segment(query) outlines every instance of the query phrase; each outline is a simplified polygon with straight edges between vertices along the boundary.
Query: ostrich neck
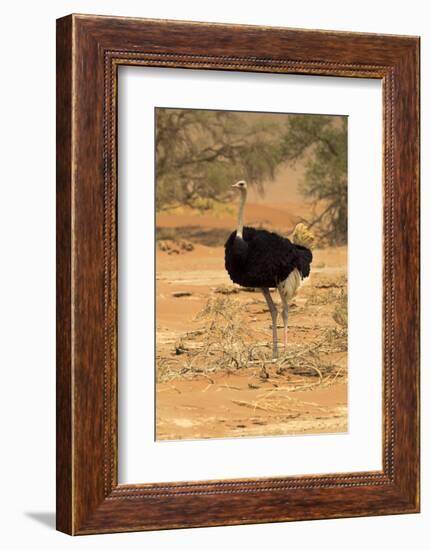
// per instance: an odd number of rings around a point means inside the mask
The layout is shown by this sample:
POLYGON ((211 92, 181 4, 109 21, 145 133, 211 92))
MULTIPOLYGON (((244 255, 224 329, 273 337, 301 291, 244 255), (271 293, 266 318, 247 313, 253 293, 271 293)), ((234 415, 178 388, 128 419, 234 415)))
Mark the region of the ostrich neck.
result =
POLYGON ((239 209, 238 213, 237 234, 238 237, 243 238, 243 233, 244 215, 244 211, 246 200, 247 193, 245 189, 241 190, 240 201, 239 209))

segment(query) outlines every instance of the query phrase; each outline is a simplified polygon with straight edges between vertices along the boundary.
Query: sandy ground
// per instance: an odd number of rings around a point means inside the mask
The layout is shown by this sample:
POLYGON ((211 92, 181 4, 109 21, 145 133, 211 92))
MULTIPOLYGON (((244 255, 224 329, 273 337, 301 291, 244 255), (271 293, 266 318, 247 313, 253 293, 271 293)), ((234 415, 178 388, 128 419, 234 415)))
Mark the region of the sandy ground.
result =
MULTIPOLYGON (((247 331, 246 341, 264 346, 271 343, 270 317, 262 293, 239 291, 230 280, 224 268, 224 251, 222 243, 235 224, 233 213, 219 218, 178 213, 158 216, 159 236, 168 230, 168 239, 158 240, 156 263, 157 294, 156 315, 156 331, 158 378, 156 389, 156 437, 163 440, 347 432, 347 336, 337 337, 333 350, 329 341, 308 356, 312 359, 309 368, 306 361, 278 363, 253 361, 238 368, 218 369, 204 357, 196 364, 200 368, 188 368, 191 357, 198 357, 203 345, 202 329, 208 321, 196 318, 210 299, 218 296, 229 304, 237 304, 247 331), (164 371, 160 365, 169 365, 164 371), (222 292, 235 292, 223 296, 222 292)), ((311 350, 330 330, 337 331, 340 327, 333 318, 334 305, 340 292, 346 292, 346 275, 347 247, 315 249, 311 277, 304 281, 290 308, 288 350, 311 350)), ((247 212, 247 223, 272 228, 293 227, 296 219, 277 205, 249 204, 247 212)), ((282 340, 282 327, 279 325, 279 339, 282 340)), ((278 295, 273 293, 274 300, 279 301, 278 295)))

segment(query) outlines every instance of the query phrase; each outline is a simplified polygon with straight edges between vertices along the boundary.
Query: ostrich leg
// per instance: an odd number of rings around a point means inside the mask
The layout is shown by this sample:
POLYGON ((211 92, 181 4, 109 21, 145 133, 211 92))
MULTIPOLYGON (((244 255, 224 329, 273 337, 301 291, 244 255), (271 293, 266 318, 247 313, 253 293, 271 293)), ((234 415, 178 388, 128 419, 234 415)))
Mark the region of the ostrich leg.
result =
POLYGON ((286 353, 287 343, 288 323, 288 305, 286 304, 283 306, 282 315, 284 326, 284 347, 286 353))
POLYGON ((266 300, 269 309, 271 314, 272 322, 273 344, 273 359, 278 358, 278 348, 277 325, 277 318, 278 312, 276 307, 272 299, 270 292, 268 288, 262 288, 261 290, 266 300))
POLYGON ((284 337, 284 349, 286 353, 287 345, 288 321, 288 304, 287 300, 282 291, 281 292, 279 288, 279 292, 282 302, 282 316, 284 328, 283 339, 284 337))

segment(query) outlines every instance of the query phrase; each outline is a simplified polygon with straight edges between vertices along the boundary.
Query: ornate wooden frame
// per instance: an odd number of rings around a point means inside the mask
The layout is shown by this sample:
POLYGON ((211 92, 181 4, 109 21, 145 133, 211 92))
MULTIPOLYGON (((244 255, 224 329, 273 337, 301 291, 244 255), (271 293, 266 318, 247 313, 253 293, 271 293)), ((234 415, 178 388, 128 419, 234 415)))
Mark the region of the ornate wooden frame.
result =
POLYGON ((57 529, 70 534, 79 534, 388 514, 419 512, 419 38, 413 37, 107 17, 72 15, 57 20, 57 529), (340 474, 198 482, 119 485, 117 478, 117 382, 116 195, 116 109, 117 67, 124 64, 273 73, 286 73, 375 78, 383 81, 384 123, 384 353, 383 470, 340 474))

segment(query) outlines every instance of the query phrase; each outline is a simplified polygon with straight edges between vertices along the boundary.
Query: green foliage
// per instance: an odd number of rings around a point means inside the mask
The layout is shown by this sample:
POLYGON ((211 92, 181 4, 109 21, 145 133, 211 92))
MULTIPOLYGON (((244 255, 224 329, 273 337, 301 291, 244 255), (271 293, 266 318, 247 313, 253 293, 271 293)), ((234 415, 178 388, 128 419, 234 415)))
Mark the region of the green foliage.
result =
POLYGON ((282 155, 288 161, 293 163, 300 159, 305 159, 305 176, 301 186, 302 193, 313 200, 316 213, 310 225, 315 226, 320 239, 332 245, 343 244, 347 241, 347 117, 299 115, 291 115, 288 119, 282 139, 282 155))
POLYGON ((240 113, 224 111, 212 111, 185 109, 172 109, 158 108, 156 112, 156 173, 157 177, 156 206, 159 211, 186 205, 201 211, 216 208, 217 204, 229 201, 232 195, 231 184, 240 179, 246 179, 249 184, 262 188, 263 182, 273 179, 276 167, 281 161, 277 128, 277 124, 263 120, 258 116, 245 116, 240 113))
POLYGON ((156 112, 156 206, 158 211, 167 210, 181 206, 188 206, 198 211, 220 211, 232 198, 231 184, 244 178, 250 186, 257 186, 260 190, 273 179, 277 168, 282 163, 303 160, 305 164, 305 175, 301 187, 302 194, 313 201, 315 214, 309 222, 320 242, 332 245, 343 244, 347 241, 347 117, 311 115, 284 115, 268 117, 258 113, 158 108, 156 112))

